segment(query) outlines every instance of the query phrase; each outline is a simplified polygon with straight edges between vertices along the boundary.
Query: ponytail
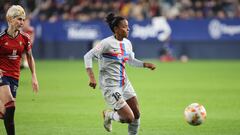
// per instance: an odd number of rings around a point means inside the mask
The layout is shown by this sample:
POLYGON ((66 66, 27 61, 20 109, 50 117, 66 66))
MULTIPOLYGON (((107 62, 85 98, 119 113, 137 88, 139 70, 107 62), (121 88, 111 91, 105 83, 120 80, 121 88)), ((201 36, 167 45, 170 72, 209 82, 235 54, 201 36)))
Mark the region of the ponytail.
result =
POLYGON ((106 18, 106 22, 107 22, 112 32, 114 33, 114 27, 117 27, 119 25, 120 21, 124 20, 126 18, 120 17, 122 16, 117 16, 113 13, 109 13, 106 18))

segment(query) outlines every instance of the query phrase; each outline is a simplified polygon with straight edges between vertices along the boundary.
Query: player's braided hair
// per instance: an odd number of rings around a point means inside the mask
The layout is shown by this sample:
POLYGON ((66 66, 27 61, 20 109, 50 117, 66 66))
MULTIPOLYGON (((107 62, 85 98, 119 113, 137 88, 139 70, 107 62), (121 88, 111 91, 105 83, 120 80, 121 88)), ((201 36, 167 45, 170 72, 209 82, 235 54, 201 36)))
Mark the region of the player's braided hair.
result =
POLYGON ((113 13, 109 13, 106 18, 106 22, 107 22, 112 32, 114 33, 114 27, 118 26, 120 22, 121 21, 125 19, 124 17, 119 16, 115 16, 115 14, 113 13))

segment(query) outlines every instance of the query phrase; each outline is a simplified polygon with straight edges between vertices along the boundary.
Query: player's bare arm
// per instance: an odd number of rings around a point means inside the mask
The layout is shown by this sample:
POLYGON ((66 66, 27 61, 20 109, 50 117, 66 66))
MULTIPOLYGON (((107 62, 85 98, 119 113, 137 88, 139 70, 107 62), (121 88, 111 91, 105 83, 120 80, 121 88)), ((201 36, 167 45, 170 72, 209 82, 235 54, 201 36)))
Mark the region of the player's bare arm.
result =
POLYGON ((94 89, 95 89, 97 84, 95 78, 94 74, 92 70, 92 68, 87 68, 86 70, 88 74, 89 78, 89 86, 93 88, 94 89))
POLYGON ((148 68, 152 70, 153 70, 157 67, 153 64, 151 63, 144 62, 143 65, 144 68, 148 68))
POLYGON ((31 73, 32 73, 32 85, 33 91, 37 93, 39 89, 39 86, 36 73, 35 66, 35 62, 33 57, 32 52, 30 49, 26 54, 27 55, 27 59, 31 73))

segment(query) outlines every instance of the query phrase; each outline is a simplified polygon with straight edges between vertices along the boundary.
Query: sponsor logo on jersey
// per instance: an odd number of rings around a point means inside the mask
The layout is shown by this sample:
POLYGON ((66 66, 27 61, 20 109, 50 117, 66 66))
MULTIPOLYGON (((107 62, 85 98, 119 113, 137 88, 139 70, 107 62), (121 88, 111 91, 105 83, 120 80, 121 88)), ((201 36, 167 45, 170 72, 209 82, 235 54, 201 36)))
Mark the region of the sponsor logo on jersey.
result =
POLYGON ((7 58, 14 60, 16 60, 19 56, 17 54, 17 50, 13 50, 12 54, 7 56, 9 57, 7 58))

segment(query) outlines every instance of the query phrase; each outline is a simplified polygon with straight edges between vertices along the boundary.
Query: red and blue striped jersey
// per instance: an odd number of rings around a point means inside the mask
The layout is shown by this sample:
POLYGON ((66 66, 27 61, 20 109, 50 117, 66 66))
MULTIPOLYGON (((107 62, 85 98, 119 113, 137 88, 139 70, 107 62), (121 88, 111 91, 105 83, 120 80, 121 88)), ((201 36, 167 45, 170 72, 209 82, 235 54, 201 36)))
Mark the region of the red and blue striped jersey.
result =
POLYGON ((100 87, 116 86, 120 86, 121 87, 125 84, 127 77, 125 69, 126 67, 126 63, 128 63, 131 65, 139 67, 143 67, 143 62, 139 60, 135 59, 134 54, 132 50, 132 46, 131 42, 127 39, 125 38, 121 41, 117 40, 114 36, 110 36, 110 37, 103 39, 97 46, 92 49, 84 56, 85 64, 86 68, 92 67, 92 58, 98 58, 99 64, 100 76, 99 74, 100 87))

